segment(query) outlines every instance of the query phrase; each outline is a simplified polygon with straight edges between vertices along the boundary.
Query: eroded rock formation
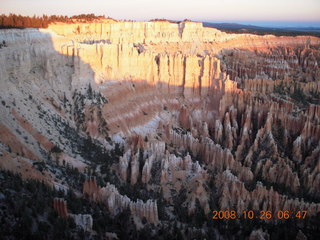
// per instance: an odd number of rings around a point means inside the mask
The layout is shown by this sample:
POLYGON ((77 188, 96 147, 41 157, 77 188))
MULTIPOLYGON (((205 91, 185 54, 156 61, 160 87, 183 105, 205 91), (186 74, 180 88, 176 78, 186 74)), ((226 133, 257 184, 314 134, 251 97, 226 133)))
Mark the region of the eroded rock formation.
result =
MULTIPOLYGON (((145 220, 158 226, 167 226, 176 221, 181 229, 191 229, 186 216, 195 216, 199 219, 213 209, 228 210, 235 209, 240 212, 244 210, 307 210, 311 218, 320 212, 320 146, 319 67, 320 61, 319 38, 306 36, 292 37, 261 36, 248 34, 227 34, 211 28, 206 28, 199 23, 185 21, 178 23, 164 21, 142 22, 131 22, 108 20, 100 20, 94 23, 52 24, 48 29, 0 30, 0 40, 5 40, 7 47, 0 50, 0 111, 0 166, 21 173, 25 176, 41 179, 66 192, 78 186, 73 177, 65 176, 66 169, 76 169, 88 177, 92 174, 96 175, 105 187, 98 187, 96 180, 90 178, 83 183, 82 193, 93 201, 105 204, 113 217, 129 208, 137 227, 143 228, 145 220)), ((68 214, 65 201, 56 199, 54 203, 55 210, 63 217, 72 216, 77 224, 85 229, 91 229, 92 221, 89 216, 68 214)), ((270 232, 252 229, 250 239, 267 239, 270 232)), ((296 233, 297 238, 303 238, 302 233, 296 233)))
POLYGON ((90 231, 92 230, 93 222, 92 216, 89 214, 74 214, 68 213, 67 206, 67 201, 62 198, 55 198, 53 202, 53 207, 60 217, 64 218, 68 218, 69 217, 73 219, 76 225, 86 231, 90 231))
POLYGON ((84 182, 83 187, 83 193, 88 195, 93 201, 101 202, 106 204, 110 212, 114 215, 120 212, 129 208, 132 214, 141 218, 146 218, 147 221, 151 223, 156 223, 159 221, 158 216, 157 204, 156 201, 149 200, 145 203, 141 200, 138 199, 136 202, 132 201, 126 196, 121 195, 118 191, 114 185, 108 183, 106 187, 98 187, 95 179, 89 179, 84 182))
POLYGON ((67 202, 64 199, 60 198, 55 198, 53 202, 53 206, 54 210, 58 213, 59 216, 63 218, 67 218, 68 216, 67 206, 67 202))

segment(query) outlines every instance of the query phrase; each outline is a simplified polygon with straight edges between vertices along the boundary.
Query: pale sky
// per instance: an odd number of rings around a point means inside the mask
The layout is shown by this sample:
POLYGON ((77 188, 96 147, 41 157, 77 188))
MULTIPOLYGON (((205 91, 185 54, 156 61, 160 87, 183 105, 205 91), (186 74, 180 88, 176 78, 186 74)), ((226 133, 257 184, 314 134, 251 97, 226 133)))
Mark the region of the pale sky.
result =
POLYGON ((0 14, 6 14, 13 13, 25 15, 43 15, 41 14, 74 15, 84 13, 94 13, 97 15, 105 15, 116 19, 145 20, 156 18, 163 18, 175 20, 182 20, 187 18, 192 20, 207 21, 232 21, 236 22, 243 21, 269 21, 320 22, 320 0, 46 0, 0 0, 0 14))

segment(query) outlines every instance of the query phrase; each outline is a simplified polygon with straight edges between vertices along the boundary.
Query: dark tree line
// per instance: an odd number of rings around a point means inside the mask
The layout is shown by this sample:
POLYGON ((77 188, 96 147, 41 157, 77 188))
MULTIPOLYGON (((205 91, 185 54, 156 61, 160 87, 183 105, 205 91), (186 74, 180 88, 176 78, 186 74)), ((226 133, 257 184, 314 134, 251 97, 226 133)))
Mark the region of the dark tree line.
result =
POLYGON ((31 17, 32 16, 25 16, 13 14, 6 15, 2 14, 1 16, 0 14, 0 28, 47 28, 50 23, 57 22, 62 22, 66 23, 79 22, 79 21, 84 22, 89 22, 98 19, 102 19, 106 17, 104 16, 97 16, 93 14, 86 14, 76 15, 71 17, 59 15, 53 15, 49 16, 47 15, 37 16, 35 15, 31 17))

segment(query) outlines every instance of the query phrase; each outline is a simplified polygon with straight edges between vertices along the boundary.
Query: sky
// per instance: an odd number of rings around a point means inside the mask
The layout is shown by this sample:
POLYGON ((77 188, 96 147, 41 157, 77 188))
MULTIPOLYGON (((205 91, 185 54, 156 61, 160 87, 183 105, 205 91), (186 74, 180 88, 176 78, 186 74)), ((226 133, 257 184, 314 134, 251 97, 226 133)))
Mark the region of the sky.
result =
POLYGON ((304 26, 320 26, 320 0, 0 0, 0 14, 7 14, 12 13, 24 15, 43 15, 41 14, 73 15, 85 13, 93 13, 97 15, 102 15, 109 16, 116 19, 139 20, 148 20, 156 18, 164 18, 174 20, 178 20, 189 19, 197 21, 229 22, 246 23, 261 23, 258 25, 287 24, 294 24, 304 26))

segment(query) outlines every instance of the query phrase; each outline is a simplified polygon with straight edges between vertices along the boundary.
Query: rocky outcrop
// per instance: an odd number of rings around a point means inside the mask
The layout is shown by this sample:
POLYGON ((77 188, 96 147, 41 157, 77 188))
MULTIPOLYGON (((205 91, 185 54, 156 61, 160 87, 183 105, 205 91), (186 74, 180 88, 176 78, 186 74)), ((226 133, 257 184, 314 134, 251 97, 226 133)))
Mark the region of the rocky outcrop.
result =
POLYGON ((210 168, 220 171, 226 169, 231 169, 239 174, 244 181, 250 181, 253 177, 252 172, 247 168, 243 167, 241 163, 236 161, 235 160, 231 152, 228 148, 223 149, 219 144, 215 144, 210 138, 205 138, 199 139, 195 138, 189 133, 181 135, 171 129, 170 133, 170 137, 171 141, 174 145, 183 147, 186 150, 191 152, 195 156, 200 156, 203 162, 210 168))
POLYGON ((150 180, 152 176, 151 173, 152 168, 153 164, 154 160, 155 162, 156 156, 154 155, 152 155, 146 159, 142 170, 142 183, 148 183, 150 180))
POLYGON ((74 221, 77 226, 85 231, 91 231, 92 229, 93 223, 93 219, 91 215, 89 214, 69 214, 69 217, 73 218, 74 221))
POLYGON ((320 106, 318 105, 310 104, 308 107, 306 115, 316 124, 320 124, 320 106))
MULTIPOLYGON (((159 45, 163 43, 182 43, 193 42, 196 40, 212 44, 218 43, 222 45, 226 48, 231 45, 237 48, 256 48, 262 51, 268 51, 270 47, 277 45, 284 44, 287 46, 304 43, 306 44, 305 37, 285 37, 281 38, 269 35, 261 36, 246 34, 239 35, 235 34, 227 34, 216 29, 203 27, 201 22, 184 21, 179 23, 174 23, 167 21, 135 22, 129 21, 116 21, 108 19, 92 23, 76 23, 70 24, 58 23, 49 25, 49 29, 63 36, 76 39, 79 42, 83 42, 88 44, 103 43, 142 43, 159 45), (246 46, 244 42, 250 42, 251 46, 246 46)), ((318 38, 308 37, 309 41, 309 46, 318 42, 318 38)), ((306 51, 301 51, 300 55, 306 54, 306 51)), ((297 59, 292 58, 293 65, 297 59)))
POLYGON ((249 237, 249 240, 266 240, 270 238, 269 234, 265 232, 261 229, 256 230, 252 231, 249 237))
MULTIPOLYGON (((320 58, 318 48, 316 47, 311 47, 306 44, 296 48, 290 48, 281 46, 274 48, 270 48, 266 51, 254 52, 236 49, 237 50, 227 50, 222 53, 225 57, 227 74, 229 74, 231 79, 253 79, 260 78, 278 80, 282 80, 293 74, 293 71, 297 71, 300 73, 295 75, 298 81, 312 82, 319 78, 319 62, 320 58)), ((265 87, 269 86, 270 81, 263 81, 265 87)), ((268 90, 267 89, 260 89, 262 90, 268 90)))
POLYGON ((135 216, 142 218, 140 219, 146 218, 147 221, 151 223, 156 223, 159 221, 158 216, 157 201, 148 200, 147 202, 142 202, 144 201, 138 199, 136 202, 132 201, 125 195, 124 196, 120 194, 114 185, 108 183, 106 187, 98 187, 95 179, 89 179, 84 182, 83 187, 83 193, 87 195, 90 199, 94 201, 99 202, 106 204, 110 213, 114 215, 127 209, 128 207, 130 210, 132 215, 135 216))
MULTIPOLYGON (((214 37, 216 33, 221 33, 215 29, 202 29, 202 23, 188 22, 182 22, 178 24, 167 22, 130 22, 107 20, 102 20, 101 22, 84 24, 53 24, 49 26, 50 29, 66 37, 76 37, 78 41, 93 43, 103 40, 109 41, 113 43, 120 43, 124 42, 137 43, 151 43, 158 44, 162 42, 172 42, 191 41, 196 37, 200 38, 204 37, 209 38, 208 33, 211 30, 211 36, 214 37), (208 30, 205 32, 202 30, 208 30)), ((220 35, 226 35, 225 33, 220 35)))
POLYGON ((186 107, 184 106, 183 106, 180 111, 179 118, 179 123, 183 128, 187 129, 191 129, 192 127, 192 120, 186 107))
POLYGON ((128 175, 127 171, 129 166, 129 162, 131 157, 131 152, 129 149, 124 155, 119 158, 119 170, 120 176, 122 179, 122 180, 126 182, 127 180, 128 175))
POLYGON ((320 156, 320 146, 318 143, 318 146, 313 150, 309 156, 305 158, 305 162, 300 166, 300 170, 302 173, 301 180, 302 178, 302 183, 305 187, 306 188, 309 195, 317 198, 317 200, 320 196, 318 189, 320 185, 320 179, 319 175, 320 169, 320 160, 319 162, 320 156))
MULTIPOLYGON (((299 172, 305 170, 297 170, 292 161, 299 162, 303 161, 305 154, 310 155, 309 159, 313 162, 313 166, 317 162, 316 149, 318 138, 317 127, 311 123, 306 114, 306 124, 302 127, 294 118, 290 117, 291 105, 285 104, 281 104, 272 103, 269 109, 264 110, 270 112, 267 116, 261 111, 257 113, 255 108, 247 108, 246 113, 242 115, 242 124, 240 125, 240 136, 235 139, 240 139, 235 158, 239 161, 243 161, 245 166, 253 168, 254 175, 259 176, 269 182, 286 186, 296 193, 301 190, 301 180, 299 180, 299 172), (292 157, 285 157, 285 147, 289 144, 293 144, 292 157), (254 132, 254 128, 259 128, 254 139, 251 137, 254 132), (300 132, 301 135, 295 138, 290 136, 300 132), (252 117, 258 120, 256 123, 252 122, 252 117), (282 112, 287 110, 289 114, 286 115, 282 112), (304 134, 308 135, 308 138, 303 138, 304 134), (266 119, 264 125, 260 125, 264 122, 264 118, 266 119), (310 132, 312 128, 312 135, 310 132), (314 150, 315 152, 311 154, 314 150)), ((222 132, 217 127, 216 132, 217 137, 219 131, 222 132)), ((309 182, 310 186, 314 186, 314 184, 309 182)), ((223 125, 219 127, 223 129, 223 125)))
POLYGON ((53 207, 60 217, 64 218, 68 218, 68 217, 72 218, 77 226, 82 229, 86 231, 90 231, 92 230, 93 222, 92 216, 89 214, 74 214, 68 213, 67 206, 67 201, 62 198, 55 198, 53 202, 53 207))
MULTIPOLYGON (((188 189, 187 199, 185 199, 184 203, 188 210, 189 214, 193 213, 196 209, 196 201, 199 201, 200 205, 207 214, 210 211, 208 194, 206 190, 206 182, 208 179, 207 171, 203 169, 197 160, 194 164, 190 155, 188 154, 184 157, 177 157, 176 155, 172 154, 165 148, 166 144, 163 142, 157 141, 159 142, 150 142, 144 146, 144 150, 138 149, 136 154, 132 154, 133 150, 126 151, 122 157, 120 157, 119 166, 118 164, 120 176, 126 176, 129 171, 131 174, 131 179, 130 184, 136 184, 138 179, 138 178, 132 176, 141 176, 141 182, 147 184, 148 188, 152 189, 155 183, 159 183, 161 187, 164 199, 171 202, 175 197, 179 197, 175 194, 184 189, 188 189), (135 159, 139 159, 139 164, 143 164, 143 167, 135 167, 135 159), (131 162, 130 166, 128 163, 131 162)), ((95 190, 95 185, 90 188, 95 190)), ((90 193, 94 197, 95 193, 90 193)))
POLYGON ((164 198, 168 201, 172 201, 172 198, 178 196, 172 196, 172 192, 178 192, 181 190, 186 188, 188 193, 187 196, 183 204, 187 207, 189 214, 194 212, 196 209, 196 200, 198 200, 205 213, 210 212, 209 203, 209 197, 207 192, 205 188, 206 186, 206 182, 209 178, 206 170, 204 170, 198 162, 193 163, 190 155, 186 155, 184 158, 178 157, 172 154, 167 153, 165 157, 161 162, 161 177, 160 184, 161 182, 164 198))
MULTIPOLYGON (((228 170, 227 170, 222 173, 216 177, 216 181, 218 181, 219 188, 218 192, 220 197, 219 199, 219 203, 222 210, 232 209, 236 209, 239 213, 244 210, 248 210, 251 205, 253 210, 266 211, 271 211, 275 213, 280 210, 283 211, 287 210, 292 211, 296 211, 300 210, 307 211, 309 216, 315 216, 320 210, 320 204, 310 203, 305 202, 303 199, 295 199, 289 198, 285 195, 281 195, 271 187, 269 190, 263 186, 261 182, 258 182, 253 191, 248 191, 243 183, 228 170)), ((272 220, 277 221, 277 218, 272 220)))
POLYGON ((132 149, 128 149, 119 159, 118 169, 121 179, 125 182, 129 182, 133 185, 137 183, 140 178, 143 183, 147 183, 151 178, 151 171, 153 162, 160 159, 164 156, 165 152, 165 142, 157 141, 158 142, 151 141, 146 144, 140 145, 143 148, 136 148, 135 150, 135 145, 131 145, 132 149), (130 173, 130 179, 128 179, 128 173, 130 173))
POLYGON ((60 198, 55 198, 53 201, 53 206, 54 210, 58 213, 59 216, 63 218, 67 218, 68 216, 67 206, 67 202, 64 199, 60 198))

